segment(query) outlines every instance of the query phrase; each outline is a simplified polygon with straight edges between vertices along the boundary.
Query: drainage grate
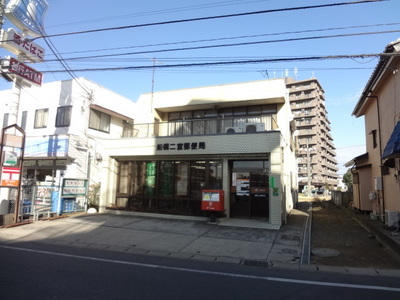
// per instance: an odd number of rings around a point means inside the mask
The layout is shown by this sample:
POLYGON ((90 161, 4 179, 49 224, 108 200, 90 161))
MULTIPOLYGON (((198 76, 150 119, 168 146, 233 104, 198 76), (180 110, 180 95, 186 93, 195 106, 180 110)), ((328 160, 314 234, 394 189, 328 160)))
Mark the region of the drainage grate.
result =
POLYGON ((268 268, 268 262, 264 261, 250 260, 242 260, 241 264, 244 265, 248 266, 261 267, 268 268))
POLYGON ((300 236, 294 235, 296 236, 283 234, 281 237, 282 239, 289 240, 300 241, 301 237, 300 239, 300 236))

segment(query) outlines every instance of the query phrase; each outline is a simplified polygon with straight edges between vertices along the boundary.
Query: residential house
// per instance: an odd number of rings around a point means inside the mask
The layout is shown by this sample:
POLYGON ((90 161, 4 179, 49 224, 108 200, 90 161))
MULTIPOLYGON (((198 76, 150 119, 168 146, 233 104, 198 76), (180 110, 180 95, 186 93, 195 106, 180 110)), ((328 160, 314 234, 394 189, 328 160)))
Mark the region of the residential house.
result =
POLYGON ((353 111, 353 115, 357 117, 365 116, 366 153, 355 158, 346 165, 352 167, 354 189, 354 206, 360 210, 371 211, 373 215, 385 222, 387 226, 396 226, 400 216, 400 73, 400 39, 387 45, 377 65, 365 87, 360 98, 353 111))

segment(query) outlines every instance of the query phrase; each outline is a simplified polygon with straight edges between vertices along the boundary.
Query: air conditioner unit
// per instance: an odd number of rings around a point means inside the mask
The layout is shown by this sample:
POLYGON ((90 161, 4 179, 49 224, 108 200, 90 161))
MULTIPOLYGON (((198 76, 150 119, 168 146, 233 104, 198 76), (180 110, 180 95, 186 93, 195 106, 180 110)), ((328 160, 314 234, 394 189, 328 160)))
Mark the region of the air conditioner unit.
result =
POLYGON ((263 123, 242 123, 237 126, 233 127, 226 127, 225 130, 226 133, 243 133, 241 132, 251 133, 265 131, 265 124, 263 123))
POLYGON ((400 213, 395 211, 391 211, 385 210, 385 225, 389 227, 396 226, 400 225, 399 224, 400 217, 400 213))

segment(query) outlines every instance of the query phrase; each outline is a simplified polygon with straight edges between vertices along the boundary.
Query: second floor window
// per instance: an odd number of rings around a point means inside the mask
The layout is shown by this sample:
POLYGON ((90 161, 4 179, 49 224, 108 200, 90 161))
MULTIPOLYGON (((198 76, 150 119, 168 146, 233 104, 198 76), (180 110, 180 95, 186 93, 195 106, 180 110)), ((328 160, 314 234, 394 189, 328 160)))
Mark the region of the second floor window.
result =
POLYGON ((8 125, 9 113, 5 113, 3 119, 3 127, 9 126, 8 125))
POLYGON ((47 127, 48 117, 48 108, 44 109, 37 109, 35 113, 35 117, 34 128, 45 128, 47 127))
POLYGON ((89 128, 109 133, 110 129, 111 116, 108 114, 92 109, 91 108, 90 115, 89 124, 89 128))
POLYGON ((57 108, 56 125, 56 127, 65 127, 70 126, 72 106, 63 106, 57 108))

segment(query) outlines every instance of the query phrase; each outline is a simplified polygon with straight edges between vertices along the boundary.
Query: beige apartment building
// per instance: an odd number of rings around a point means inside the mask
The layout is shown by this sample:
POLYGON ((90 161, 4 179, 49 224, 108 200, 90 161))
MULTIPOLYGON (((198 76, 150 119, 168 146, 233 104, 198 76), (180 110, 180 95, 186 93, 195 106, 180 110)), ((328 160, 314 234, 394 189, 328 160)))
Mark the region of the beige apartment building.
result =
POLYGON ((331 129, 325 104, 324 91, 317 79, 313 78, 306 80, 297 81, 287 77, 287 87, 289 91, 290 106, 293 113, 298 135, 298 139, 299 149, 297 154, 299 189, 300 192, 309 185, 318 188, 333 189, 338 185, 337 164, 335 148, 331 134, 331 129))

